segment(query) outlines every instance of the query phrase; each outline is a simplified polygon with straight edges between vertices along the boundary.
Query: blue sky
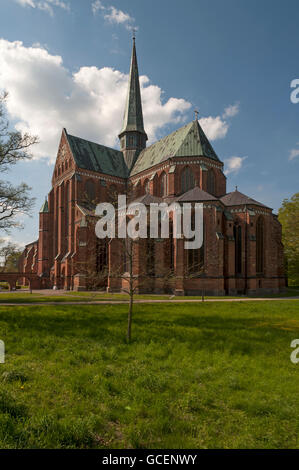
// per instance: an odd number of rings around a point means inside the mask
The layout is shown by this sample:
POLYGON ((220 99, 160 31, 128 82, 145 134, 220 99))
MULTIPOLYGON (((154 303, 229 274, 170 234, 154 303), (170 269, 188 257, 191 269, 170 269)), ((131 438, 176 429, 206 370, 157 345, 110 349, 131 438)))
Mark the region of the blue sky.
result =
POLYGON ((299 106, 290 102, 291 81, 299 77, 298 51, 299 47, 298 23, 299 5, 297 0, 225 0, 110 0, 0 0, 0 88, 4 87, 11 93, 8 109, 10 119, 19 129, 39 133, 41 144, 35 151, 35 160, 17 166, 8 176, 15 182, 24 181, 31 185, 37 201, 34 218, 24 218, 25 230, 12 232, 12 238, 21 243, 28 243, 38 237, 38 211, 50 187, 53 168, 61 130, 64 125, 71 133, 109 145, 117 145, 115 138, 120 127, 131 51, 131 25, 138 27, 137 48, 144 103, 145 125, 152 141, 163 136, 194 118, 193 108, 198 108, 201 122, 221 160, 225 162, 228 179, 228 192, 238 185, 239 190, 277 210, 283 199, 298 191, 299 159, 299 106))

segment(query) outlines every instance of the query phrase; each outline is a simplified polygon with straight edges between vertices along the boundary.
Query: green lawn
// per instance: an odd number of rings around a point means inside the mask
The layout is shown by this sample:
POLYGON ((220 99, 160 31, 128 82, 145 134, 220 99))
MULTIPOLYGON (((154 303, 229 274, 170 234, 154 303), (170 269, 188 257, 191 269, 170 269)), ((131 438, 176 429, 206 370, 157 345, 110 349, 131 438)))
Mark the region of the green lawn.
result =
POLYGON ((75 306, 52 306, 0 307, 0 338, 6 342, 6 364, 0 364, 0 447, 5 448, 272 448, 299 447, 299 366, 290 362, 291 340, 299 337, 299 301, 274 301, 270 302, 175 304, 140 304, 135 306, 132 343, 128 345, 125 340, 127 305, 75 306))

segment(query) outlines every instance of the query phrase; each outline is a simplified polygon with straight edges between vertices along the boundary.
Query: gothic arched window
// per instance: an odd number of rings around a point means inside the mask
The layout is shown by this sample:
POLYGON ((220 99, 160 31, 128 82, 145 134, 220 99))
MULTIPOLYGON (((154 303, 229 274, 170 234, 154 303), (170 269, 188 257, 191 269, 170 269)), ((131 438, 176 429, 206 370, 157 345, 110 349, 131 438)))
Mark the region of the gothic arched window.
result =
POLYGON ((116 185, 112 184, 111 184, 108 189, 108 200, 113 203, 117 201, 118 192, 117 189, 116 185))
MULTIPOLYGON (((203 271, 204 261, 205 244, 205 240, 204 231, 203 233, 203 241, 202 246, 198 249, 188 249, 187 252, 187 274, 192 275, 198 275, 203 271)), ((193 211, 192 215, 191 226, 192 230, 194 230, 195 226, 195 215, 193 211)))
POLYGON ((207 191, 208 193, 213 194, 215 193, 215 175, 213 170, 211 169, 208 170, 207 187, 207 191))
POLYGON ((145 193, 149 193, 150 192, 150 188, 149 181, 147 178, 144 183, 144 191, 145 193))
POLYGON ((150 237, 150 227, 148 227, 148 230, 146 242, 146 271, 148 276, 151 277, 155 277, 155 239, 150 237))
POLYGON ((98 239, 97 237, 96 258, 96 272, 98 273, 102 273, 107 271, 108 269, 108 247, 107 240, 105 239, 98 239))
POLYGON ((181 177, 181 189, 182 193, 186 192, 194 187, 195 182, 194 181, 194 175, 191 169, 187 166, 182 170, 181 177))
POLYGON ((163 172, 160 177, 160 196, 162 197, 167 195, 167 176, 165 172, 163 172))
POLYGON ((88 202, 90 203, 94 202, 95 198, 95 183, 91 180, 87 180, 85 184, 85 197, 86 197, 88 202))
POLYGON ((68 181, 65 185, 65 225, 66 229, 65 231, 66 239, 66 243, 68 243, 69 229, 69 203, 70 199, 69 197, 70 185, 68 181))
POLYGON ((234 228, 235 249, 235 270, 236 274, 241 274, 242 272, 242 229, 240 225, 235 225, 234 228))
POLYGON ((169 272, 172 273, 174 272, 175 262, 175 250, 174 241, 173 234, 174 236, 173 226, 173 222, 174 221, 170 220, 169 225, 169 238, 165 239, 164 243, 165 257, 165 269, 169 268, 169 272))
POLYGON ((262 274, 264 270, 264 222, 262 217, 259 217, 257 221, 256 228, 256 270, 257 274, 262 274))
POLYGON ((129 136, 128 139, 128 145, 129 147, 133 147, 134 145, 134 136, 129 136))

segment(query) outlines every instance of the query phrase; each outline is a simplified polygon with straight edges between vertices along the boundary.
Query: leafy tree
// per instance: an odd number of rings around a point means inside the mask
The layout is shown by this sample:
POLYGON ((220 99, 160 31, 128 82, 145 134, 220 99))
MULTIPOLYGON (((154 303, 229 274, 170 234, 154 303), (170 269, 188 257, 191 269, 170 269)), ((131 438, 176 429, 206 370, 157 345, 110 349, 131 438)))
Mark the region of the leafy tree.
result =
MULTIPOLYGON (((7 93, 3 93, 0 97, 0 175, 10 170, 12 166, 23 160, 27 160, 31 158, 29 151, 31 146, 38 142, 38 138, 27 133, 23 134, 15 130, 11 130, 6 115, 5 108, 5 104, 8 97, 7 93)), ((19 214, 29 214, 33 206, 34 200, 29 193, 31 188, 27 184, 23 183, 16 186, 0 178, 0 230, 7 232, 14 227, 21 227, 21 223, 16 219, 19 214)))
POLYGON ((0 259, 1 261, 0 272, 18 272, 18 265, 19 259, 22 253, 22 252, 16 244, 10 242, 6 243, 5 242, 4 240, 0 240, 0 259))
POLYGON ((289 285, 299 285, 299 193, 295 193, 290 199, 284 199, 282 206, 279 210, 279 219, 282 225, 282 235, 285 251, 289 281, 289 285))

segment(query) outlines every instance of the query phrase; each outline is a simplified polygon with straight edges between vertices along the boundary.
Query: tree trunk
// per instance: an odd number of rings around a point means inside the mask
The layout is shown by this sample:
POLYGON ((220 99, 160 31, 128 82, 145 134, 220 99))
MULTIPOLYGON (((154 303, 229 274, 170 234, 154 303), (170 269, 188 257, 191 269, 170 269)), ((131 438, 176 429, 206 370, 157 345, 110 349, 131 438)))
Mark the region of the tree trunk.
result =
POLYGON ((130 342, 131 340, 131 336, 132 316, 133 312, 134 292, 134 288, 133 267, 133 247, 132 240, 129 240, 129 293, 130 299, 129 303, 128 322, 127 337, 127 341, 130 342))
POLYGON ((129 309, 128 316, 128 320, 127 337, 127 341, 130 342, 131 340, 131 328, 132 322, 133 304, 133 296, 134 295, 130 294, 129 309))

